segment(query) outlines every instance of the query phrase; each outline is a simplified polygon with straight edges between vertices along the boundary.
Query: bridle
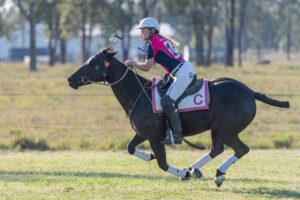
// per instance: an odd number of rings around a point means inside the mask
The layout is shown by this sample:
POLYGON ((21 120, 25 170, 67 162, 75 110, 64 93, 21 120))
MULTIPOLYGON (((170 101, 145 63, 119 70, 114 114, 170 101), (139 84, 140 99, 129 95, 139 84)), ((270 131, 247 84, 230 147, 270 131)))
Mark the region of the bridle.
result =
POLYGON ((105 83, 107 75, 107 73, 105 69, 104 70, 103 75, 104 79, 104 83, 94 81, 90 80, 90 77, 95 73, 100 70, 100 66, 98 64, 95 68, 95 71, 94 71, 90 74, 88 76, 84 76, 81 78, 81 82, 85 84, 88 83, 98 84, 108 86, 112 86, 117 84, 123 80, 127 74, 129 70, 129 67, 126 68, 126 70, 122 76, 116 81, 112 83, 105 83))
MULTIPOLYGON (((105 83, 107 75, 107 73, 105 69, 105 67, 98 65, 97 65, 92 73, 87 76, 83 76, 81 80, 81 82, 86 84, 87 83, 98 84, 107 86, 111 86, 115 85, 119 83, 125 78, 131 68, 131 72, 132 71, 141 88, 141 92, 140 92, 131 108, 132 109, 129 109, 128 113, 126 113, 130 121, 131 121, 131 117, 136 106, 142 96, 143 92, 145 94, 152 106, 152 101, 146 91, 147 90, 151 89, 153 87, 149 87, 149 84, 145 83, 147 84, 143 85, 138 77, 136 70, 136 69, 130 66, 126 66, 126 70, 122 76, 117 80, 111 83, 105 83), (99 71, 100 69, 100 72, 104 70, 104 72, 102 72, 102 76, 104 77, 104 83, 94 81, 90 80, 90 77, 95 73, 99 71)), ((133 127, 135 126, 132 123, 133 127)))
POLYGON ((141 98, 143 93, 145 94, 152 106, 152 101, 146 91, 147 90, 151 89, 153 87, 149 87, 149 82, 143 85, 138 77, 137 73, 135 68, 126 65, 126 70, 122 76, 117 80, 111 83, 105 83, 107 75, 106 68, 102 66, 98 65, 95 67, 95 71, 90 74, 87 76, 83 76, 81 80, 82 83, 101 84, 99 85, 111 86, 115 85, 119 83, 125 78, 131 68, 131 72, 132 71, 141 88, 141 91, 136 98, 136 99, 131 107, 126 113, 127 116, 131 124, 133 129, 141 136, 143 136, 137 129, 131 119, 137 104, 141 98), (101 73, 104 78, 104 83, 94 81, 90 80, 90 77, 95 73, 99 71, 105 71, 101 73))

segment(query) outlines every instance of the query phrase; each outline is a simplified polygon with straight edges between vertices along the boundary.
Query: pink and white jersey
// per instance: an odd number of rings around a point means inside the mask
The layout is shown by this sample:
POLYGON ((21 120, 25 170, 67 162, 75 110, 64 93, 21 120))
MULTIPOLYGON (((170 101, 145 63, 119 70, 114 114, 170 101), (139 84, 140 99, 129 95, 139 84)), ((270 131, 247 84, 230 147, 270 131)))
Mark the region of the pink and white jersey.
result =
POLYGON ((154 34, 149 40, 149 41, 147 45, 147 59, 154 59, 155 62, 161 64, 164 69, 167 73, 169 73, 173 71, 180 63, 184 61, 184 60, 181 55, 176 52, 174 47, 170 41, 165 38, 162 37, 157 34, 154 34))

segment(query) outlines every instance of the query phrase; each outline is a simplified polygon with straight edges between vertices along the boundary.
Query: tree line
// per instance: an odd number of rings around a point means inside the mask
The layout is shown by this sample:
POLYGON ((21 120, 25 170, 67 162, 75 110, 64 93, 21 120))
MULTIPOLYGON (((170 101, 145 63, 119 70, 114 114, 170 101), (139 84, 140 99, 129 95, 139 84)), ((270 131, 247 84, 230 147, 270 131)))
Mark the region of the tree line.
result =
MULTIPOLYGON (((196 52, 196 65, 210 66, 212 62, 212 52, 214 46, 224 46, 225 54, 224 62, 225 66, 235 66, 234 57, 238 58, 238 65, 242 67, 243 53, 250 49, 257 51, 258 60, 264 51, 273 50, 278 51, 283 49, 288 60, 292 51, 298 51, 300 44, 300 0, 182 0, 166 0, 162 1, 154 0, 29 0, 25 1, 19 0, 11 0, 12 6, 6 9, 1 6, 0 25, 0 35, 10 38, 12 31, 28 24, 30 28, 30 71, 36 71, 36 46, 35 41, 36 35, 35 28, 38 23, 44 24, 46 28, 44 35, 48 38, 49 65, 54 66, 56 62, 66 63, 66 45, 71 36, 81 36, 81 60, 85 61, 91 54, 92 30, 102 24, 109 25, 117 27, 125 39, 121 41, 123 56, 127 58, 131 42, 130 29, 144 17, 152 16, 160 21, 170 23, 176 30, 176 38, 180 43, 194 47, 196 52), (57 49, 59 49, 60 55, 58 61, 56 55, 57 49), (238 55, 234 56, 235 51, 238 55)), ((4 5, 7 0, 0 0, 0 6, 4 5)))

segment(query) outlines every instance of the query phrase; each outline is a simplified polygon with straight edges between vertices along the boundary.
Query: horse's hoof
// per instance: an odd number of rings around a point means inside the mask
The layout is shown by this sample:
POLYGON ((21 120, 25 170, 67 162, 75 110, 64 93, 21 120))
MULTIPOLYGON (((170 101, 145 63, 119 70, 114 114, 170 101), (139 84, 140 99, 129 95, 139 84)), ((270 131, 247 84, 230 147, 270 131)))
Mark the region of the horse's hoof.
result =
POLYGON ((191 177, 196 178, 202 178, 203 176, 203 175, 199 169, 195 168, 189 168, 190 173, 191 177))
POLYGON ((185 176, 184 177, 180 177, 180 180, 183 181, 189 180, 191 177, 191 175, 189 171, 187 171, 185 176))
POLYGON ((154 154, 151 153, 150 156, 150 161, 154 159, 156 159, 156 156, 155 158, 154 154))
POLYGON ((218 188, 222 185, 225 179, 225 178, 222 174, 221 176, 215 177, 215 184, 216 184, 218 188))

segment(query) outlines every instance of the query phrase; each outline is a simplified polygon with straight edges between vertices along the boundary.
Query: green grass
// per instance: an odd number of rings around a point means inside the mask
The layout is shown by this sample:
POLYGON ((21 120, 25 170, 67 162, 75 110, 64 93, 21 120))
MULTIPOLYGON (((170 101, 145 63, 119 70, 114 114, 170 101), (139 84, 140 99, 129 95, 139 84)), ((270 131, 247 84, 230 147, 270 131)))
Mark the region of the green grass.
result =
MULTIPOLYGON (((155 161, 145 162, 129 155, 123 151, 113 152, 109 151, 103 152, 88 151, 84 152, 5 152, 0 152, 0 189, 1 199, 127 199, 197 199, 208 200, 215 199, 244 200, 288 199, 286 200, 300 199, 300 150, 253 150, 229 169, 224 184, 218 190, 213 181, 216 167, 233 152, 227 151, 203 168, 204 179, 192 179, 188 181, 179 181, 177 177, 166 173, 160 170, 155 161)), ((203 152, 195 151, 168 150, 169 165, 183 169, 200 157, 203 152)))
MULTIPOLYGON (((30 141, 36 147, 42 140, 50 150, 75 150, 86 149, 95 150, 124 149, 126 144, 133 135, 133 131, 124 112, 114 97, 110 88, 97 85, 91 85, 83 87, 76 91, 70 88, 67 83, 67 79, 81 64, 60 65, 53 67, 38 65, 38 71, 33 73, 28 72, 28 67, 17 63, 0 63, 0 148, 5 149, 20 148, 20 141, 30 141)), ((252 148, 300 148, 300 96, 276 96, 276 94, 299 94, 300 77, 300 62, 294 61, 276 63, 269 65, 259 65, 248 63, 243 67, 225 68, 221 66, 214 66, 210 68, 197 68, 197 76, 209 79, 226 76, 238 79, 256 91, 263 93, 280 100, 290 100, 291 106, 290 110, 276 108, 259 102, 257 104, 257 116, 246 130, 241 134, 241 138, 252 148)), ((211 145, 209 132, 191 138, 192 142, 200 143, 208 147, 211 145)), ((163 73, 157 66, 148 73, 138 72, 147 77, 158 76, 163 73)), ((187 148, 183 144, 180 148, 187 148)))

